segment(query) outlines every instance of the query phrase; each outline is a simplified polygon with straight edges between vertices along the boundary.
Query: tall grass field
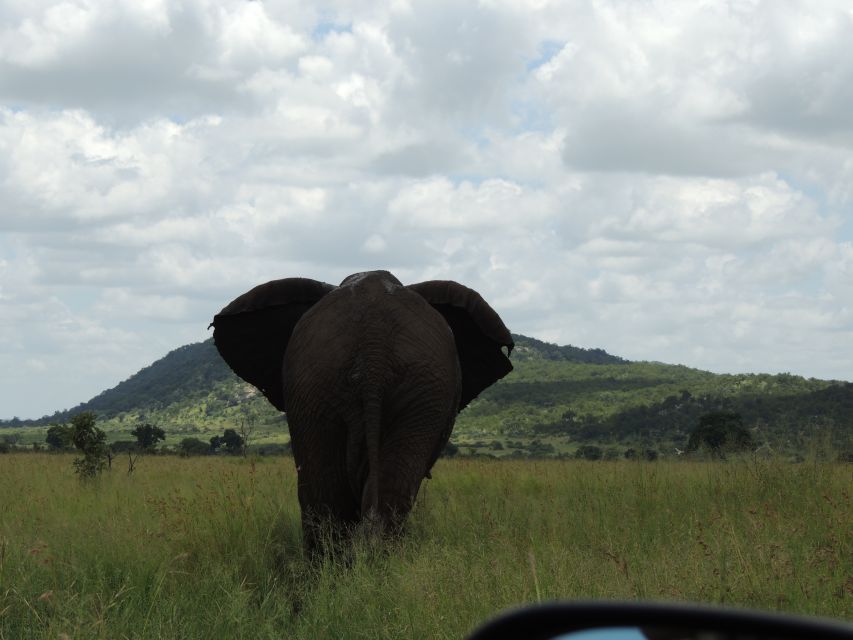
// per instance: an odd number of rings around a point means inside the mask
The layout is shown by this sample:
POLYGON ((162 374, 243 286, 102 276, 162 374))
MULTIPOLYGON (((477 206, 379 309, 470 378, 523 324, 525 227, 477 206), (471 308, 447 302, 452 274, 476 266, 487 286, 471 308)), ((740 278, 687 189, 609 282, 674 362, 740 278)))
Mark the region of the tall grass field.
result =
POLYGON ((0 638, 462 638, 484 620, 511 606, 557 599, 605 599, 703 602, 846 619, 853 619, 853 465, 812 461, 796 465, 776 461, 702 462, 630 462, 441 460, 422 488, 405 536, 389 544, 358 543, 349 562, 309 563, 303 558, 293 459, 146 456, 129 476, 119 463, 95 481, 80 482, 73 472, 71 455, 13 454, 0 456, 0 638))

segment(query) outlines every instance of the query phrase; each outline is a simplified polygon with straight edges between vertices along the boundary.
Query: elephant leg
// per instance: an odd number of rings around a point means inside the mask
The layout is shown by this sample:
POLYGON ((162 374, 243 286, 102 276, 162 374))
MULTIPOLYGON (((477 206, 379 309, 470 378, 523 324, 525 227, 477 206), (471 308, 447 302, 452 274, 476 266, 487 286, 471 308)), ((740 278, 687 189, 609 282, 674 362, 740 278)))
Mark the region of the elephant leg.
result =
POLYGON ((398 415, 388 433, 384 434, 380 450, 381 469, 379 487, 379 518, 386 533, 396 534, 400 532, 407 516, 411 510, 423 479, 427 476, 436 454, 445 444, 454 419, 439 411, 432 412, 420 410, 398 415))
POLYGON ((321 491, 311 488, 312 481, 303 482, 300 474, 300 483, 298 491, 301 513, 304 546, 310 557, 336 550, 349 536, 359 520, 359 506, 356 500, 341 500, 342 492, 350 493, 349 485, 345 482, 334 483, 327 479, 322 480, 325 490, 321 491))
POLYGON ((344 425, 339 423, 326 423, 320 427, 316 421, 309 430, 293 429, 293 439, 299 442, 294 451, 297 465, 298 485, 298 496, 301 510, 304 545, 307 552, 312 556, 332 551, 346 539, 359 520, 359 501, 354 497, 346 472, 346 430, 344 425))

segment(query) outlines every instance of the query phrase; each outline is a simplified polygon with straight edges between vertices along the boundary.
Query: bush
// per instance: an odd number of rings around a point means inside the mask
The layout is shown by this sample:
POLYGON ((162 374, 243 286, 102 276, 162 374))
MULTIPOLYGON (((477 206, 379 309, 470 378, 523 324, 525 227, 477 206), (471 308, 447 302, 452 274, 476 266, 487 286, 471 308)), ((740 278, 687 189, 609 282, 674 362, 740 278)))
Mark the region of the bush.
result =
POLYGON ((211 445, 197 438, 191 437, 182 439, 179 445, 179 455, 185 457, 197 455, 205 455, 210 454, 212 450, 211 445))
POLYGON ((692 452, 702 448, 707 449, 713 457, 725 458, 726 453, 751 449, 753 445, 752 438, 744 425, 740 414, 726 411, 714 411, 701 416, 697 426, 690 435, 687 446, 687 450, 692 452))
POLYGON ((209 453, 216 453, 223 443, 223 438, 220 436, 212 436, 209 440, 209 453))
POLYGON ((575 459, 594 460, 600 460, 603 456, 603 452, 601 448, 593 445, 583 445, 576 450, 575 455, 575 459))
POLYGON ((83 454, 83 458, 76 458, 73 463, 76 471, 81 478, 91 478, 97 476, 105 467, 107 463, 108 449, 106 442, 106 435, 102 430, 95 426, 95 413, 88 411, 73 416, 71 420, 71 441, 75 448, 83 454))
POLYGON ((146 423, 136 425, 136 427, 130 432, 137 440, 140 450, 148 452, 152 452, 155 448, 158 441, 165 440, 165 433, 162 428, 146 423))
POLYGON ((531 457, 547 457, 556 453, 555 446, 549 443, 542 443, 539 439, 535 439, 527 445, 527 451, 531 457))
POLYGON ((52 424, 48 429, 45 440, 51 450, 58 451, 71 448, 71 427, 61 424, 52 424))
POLYGON ((237 455, 243 452, 244 439, 233 429, 225 429, 222 438, 222 443, 225 446, 226 452, 232 455, 237 455))

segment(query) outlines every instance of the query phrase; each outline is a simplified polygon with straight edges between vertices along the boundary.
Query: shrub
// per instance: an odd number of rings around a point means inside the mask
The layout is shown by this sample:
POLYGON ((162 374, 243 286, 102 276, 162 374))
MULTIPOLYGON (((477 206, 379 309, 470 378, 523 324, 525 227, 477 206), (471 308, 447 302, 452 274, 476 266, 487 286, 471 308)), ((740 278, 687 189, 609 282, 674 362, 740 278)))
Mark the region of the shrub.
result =
POLYGON ((243 452, 244 439, 233 429, 225 429, 222 438, 222 442, 225 446, 226 452, 232 455, 237 455, 243 452))
POLYGON ((180 443, 179 448, 179 454, 184 457, 196 455, 206 455, 211 453, 211 445, 197 438, 191 437, 182 439, 180 443))
POLYGON ((76 471, 81 478, 93 478, 101 472, 107 464, 108 448, 106 444, 106 435, 102 430, 95 426, 95 413, 88 411, 73 416, 71 420, 71 441, 75 448, 83 454, 83 458, 76 458, 73 463, 76 471))
POLYGON ((701 448, 707 449, 713 457, 725 458, 726 453, 746 450, 752 448, 753 444, 751 436, 743 424, 741 414, 725 411, 714 411, 701 416, 697 426, 690 435, 687 446, 688 451, 696 451, 701 448))
POLYGON ((71 426, 60 424, 52 424, 48 429, 45 440, 51 450, 57 451, 71 448, 71 426))
POLYGON ((154 450, 158 441, 165 440, 165 433, 162 428, 147 423, 138 424, 130 433, 137 439, 138 447, 143 451, 150 452, 154 450))
POLYGON ((603 456, 603 452, 601 448, 593 445, 583 445, 576 450, 575 455, 575 459, 596 460, 600 460, 603 456))

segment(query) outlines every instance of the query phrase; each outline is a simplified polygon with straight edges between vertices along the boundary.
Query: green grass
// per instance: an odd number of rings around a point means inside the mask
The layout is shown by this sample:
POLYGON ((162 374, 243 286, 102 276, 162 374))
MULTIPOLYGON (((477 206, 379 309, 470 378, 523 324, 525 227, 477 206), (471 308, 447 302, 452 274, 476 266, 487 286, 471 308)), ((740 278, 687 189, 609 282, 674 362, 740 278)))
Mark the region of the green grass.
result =
POLYGON ((316 568, 303 561, 291 458, 250 459, 147 457, 129 477, 121 463, 96 482, 81 484, 73 474, 70 455, 12 454, 0 456, 0 638, 458 638, 501 609, 522 603, 577 598, 672 600, 713 603, 853 619, 853 511, 850 504, 853 466, 827 463, 787 464, 775 461, 658 463, 458 460, 441 461, 422 490, 405 537, 382 550, 360 542, 348 567, 330 561, 316 568))

